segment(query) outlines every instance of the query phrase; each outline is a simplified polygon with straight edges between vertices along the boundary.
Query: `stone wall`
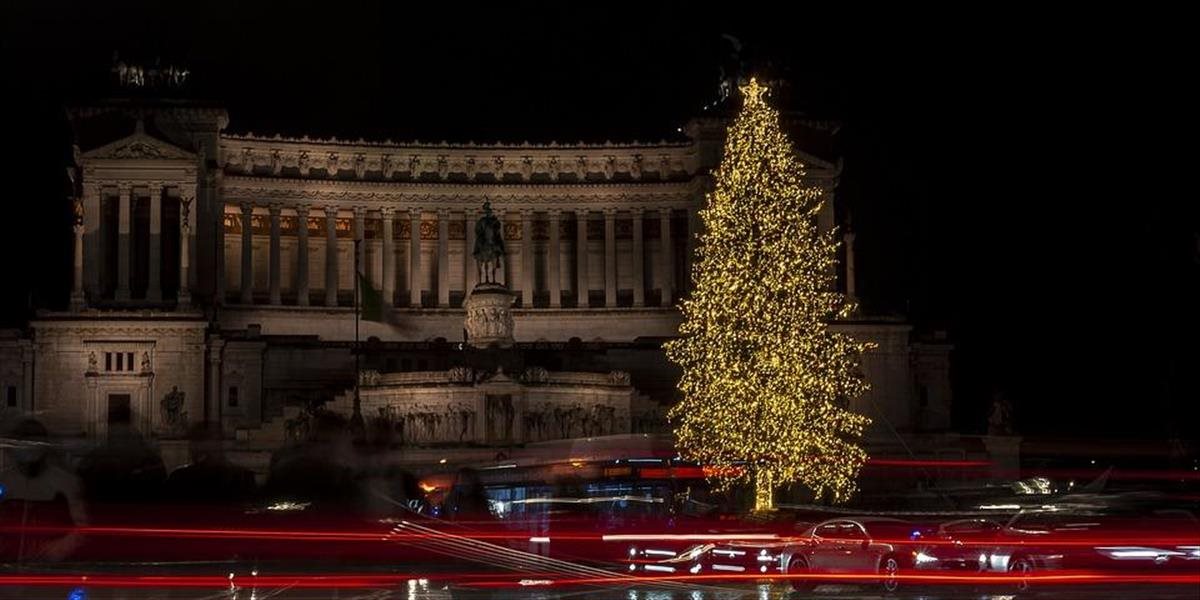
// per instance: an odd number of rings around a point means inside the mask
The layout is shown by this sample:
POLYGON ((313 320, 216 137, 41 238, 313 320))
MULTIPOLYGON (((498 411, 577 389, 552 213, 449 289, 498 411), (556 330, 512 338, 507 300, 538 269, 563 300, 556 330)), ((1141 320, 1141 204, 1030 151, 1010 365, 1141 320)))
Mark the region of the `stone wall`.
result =
POLYGON ((37 418, 58 435, 86 434, 99 437, 107 432, 110 397, 129 394, 131 426, 144 435, 180 435, 184 426, 181 422, 173 429, 162 409, 163 398, 174 390, 183 393, 181 409, 193 423, 204 415, 204 320, 197 315, 181 313, 136 314, 106 313, 86 313, 77 315, 46 315, 32 323, 36 369, 35 392, 37 418), (116 354, 124 355, 118 362, 116 354))

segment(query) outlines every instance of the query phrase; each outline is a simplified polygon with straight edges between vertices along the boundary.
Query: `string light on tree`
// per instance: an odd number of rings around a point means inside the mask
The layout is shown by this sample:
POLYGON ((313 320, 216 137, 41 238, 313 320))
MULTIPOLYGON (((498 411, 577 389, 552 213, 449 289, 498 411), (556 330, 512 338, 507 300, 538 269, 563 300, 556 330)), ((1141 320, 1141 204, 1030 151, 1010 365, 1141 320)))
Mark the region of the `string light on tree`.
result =
POLYGON ((715 185, 700 213, 704 226, 693 271, 694 289, 682 306, 684 318, 678 338, 665 345, 667 356, 684 370, 679 385, 683 398, 669 413, 683 458, 706 465, 720 487, 755 481, 756 510, 771 510, 775 486, 798 482, 812 489, 816 496, 841 503, 855 493, 857 475, 868 456, 859 443, 869 419, 845 408, 868 388, 860 369, 860 356, 870 345, 828 328, 829 321, 851 315, 855 304, 835 289, 836 231, 819 231, 816 218, 821 205, 819 189, 807 184, 789 139, 780 127, 778 113, 766 102, 767 88, 753 79, 740 89, 744 105, 728 131, 722 161, 714 173, 715 185))

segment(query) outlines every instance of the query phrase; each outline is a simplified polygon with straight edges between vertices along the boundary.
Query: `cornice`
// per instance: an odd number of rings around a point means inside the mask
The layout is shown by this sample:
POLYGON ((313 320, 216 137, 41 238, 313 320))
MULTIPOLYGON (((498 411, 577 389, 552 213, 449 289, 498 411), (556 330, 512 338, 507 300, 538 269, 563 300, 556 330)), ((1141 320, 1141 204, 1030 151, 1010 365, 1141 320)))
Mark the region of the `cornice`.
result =
POLYGON ((541 179, 553 182, 565 177, 581 182, 591 178, 611 179, 625 177, 635 181, 651 175, 660 181, 695 175, 700 166, 698 151, 693 143, 561 145, 492 145, 482 144, 402 145, 382 143, 329 141, 287 138, 260 138, 249 136, 221 136, 221 166, 230 173, 251 174, 296 175, 302 178, 412 181, 426 177, 479 181, 489 178, 498 182, 510 180, 527 181, 541 179))
POLYGON ((700 180, 673 182, 558 184, 497 183, 493 184, 311 180, 249 176, 229 176, 224 179, 222 194, 227 203, 241 202, 268 203, 277 201, 291 203, 372 203, 387 202, 476 205, 484 199, 504 204, 536 204, 555 203, 560 205, 565 201, 599 201, 681 203, 693 202, 702 195, 703 189, 700 180))

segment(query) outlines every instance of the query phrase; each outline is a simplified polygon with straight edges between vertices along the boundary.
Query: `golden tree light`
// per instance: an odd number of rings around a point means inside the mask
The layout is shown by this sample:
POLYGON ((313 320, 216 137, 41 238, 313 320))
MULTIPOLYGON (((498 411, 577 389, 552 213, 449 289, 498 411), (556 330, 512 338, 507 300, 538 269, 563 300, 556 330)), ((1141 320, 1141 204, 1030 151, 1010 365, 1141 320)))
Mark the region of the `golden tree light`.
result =
POLYGON ((867 389, 858 361, 868 345, 829 328, 829 321, 851 315, 855 305, 835 288, 836 231, 819 231, 820 190, 806 183, 804 170, 780 125, 778 113, 766 102, 766 88, 753 79, 740 89, 744 105, 728 131, 722 161, 714 173, 715 186, 700 213, 704 226, 693 271, 694 290, 681 307, 684 318, 678 338, 664 345, 668 358, 683 368, 679 386, 683 399, 669 412, 682 458, 710 466, 720 488, 754 480, 757 511, 772 508, 774 486, 797 482, 811 488, 817 497, 843 502, 855 492, 857 475, 868 456, 859 443, 869 419, 845 408, 867 389))

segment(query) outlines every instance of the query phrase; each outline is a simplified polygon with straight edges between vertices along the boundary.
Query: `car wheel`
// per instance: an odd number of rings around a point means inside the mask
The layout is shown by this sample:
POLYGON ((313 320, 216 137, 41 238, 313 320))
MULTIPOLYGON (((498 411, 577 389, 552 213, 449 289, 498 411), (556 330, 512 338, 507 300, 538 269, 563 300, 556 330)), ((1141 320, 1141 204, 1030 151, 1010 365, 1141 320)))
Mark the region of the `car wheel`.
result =
POLYGON ((800 592, 810 591, 815 588, 814 582, 805 576, 810 572, 809 566, 805 559, 801 557, 793 557, 789 562, 787 566, 786 573, 789 579, 792 589, 800 592))
POLYGON ((879 568, 879 572, 881 576, 881 586, 885 592, 894 592, 900 587, 900 581, 899 577, 901 569, 898 559, 894 556, 889 555, 884 557, 880 563, 879 568))
POLYGON ((1019 576, 1016 583, 1017 589, 1023 591, 1027 590, 1031 587, 1030 577, 1034 572, 1034 567, 1032 563, 1028 558, 1018 556, 1009 562, 1008 569, 1009 573, 1015 575, 1019 576))

